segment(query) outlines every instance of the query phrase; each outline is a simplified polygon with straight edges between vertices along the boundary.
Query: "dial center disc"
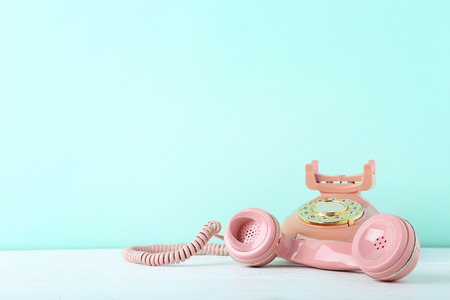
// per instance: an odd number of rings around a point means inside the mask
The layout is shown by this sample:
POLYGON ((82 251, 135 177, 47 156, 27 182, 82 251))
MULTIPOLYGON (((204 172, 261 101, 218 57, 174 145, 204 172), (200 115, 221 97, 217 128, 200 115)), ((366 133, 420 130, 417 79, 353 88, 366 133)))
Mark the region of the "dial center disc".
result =
POLYGON ((334 214, 345 210, 346 208, 346 206, 344 204, 335 202, 322 202, 315 205, 314 210, 322 214, 334 214))

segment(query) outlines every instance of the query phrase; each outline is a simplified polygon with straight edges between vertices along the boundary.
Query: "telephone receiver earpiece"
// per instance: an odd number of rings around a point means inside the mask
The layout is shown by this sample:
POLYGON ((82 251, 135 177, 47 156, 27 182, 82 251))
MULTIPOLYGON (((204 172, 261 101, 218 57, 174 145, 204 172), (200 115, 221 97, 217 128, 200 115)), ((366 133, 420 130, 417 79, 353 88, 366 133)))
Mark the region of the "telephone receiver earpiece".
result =
POLYGON ((290 261, 319 268, 333 270, 361 270, 372 278, 385 281, 392 281, 400 279, 410 274, 417 264, 420 253, 420 245, 413 228, 408 222, 399 217, 389 214, 378 214, 370 218, 360 226, 356 234, 352 244, 338 241, 310 240, 297 240, 287 237, 282 233, 278 222, 272 215, 265 211, 257 208, 249 208, 239 212, 232 217, 226 227, 224 236, 225 246, 231 256, 238 262, 251 266, 263 266, 274 260, 277 255, 290 261))
POLYGON ((394 281, 402 278, 411 273, 416 266, 418 262, 420 254, 420 244, 413 227, 409 222, 397 216, 390 214, 377 214, 369 219, 361 225, 356 234, 352 244, 352 253, 355 260, 363 272, 372 278, 387 281, 394 281))

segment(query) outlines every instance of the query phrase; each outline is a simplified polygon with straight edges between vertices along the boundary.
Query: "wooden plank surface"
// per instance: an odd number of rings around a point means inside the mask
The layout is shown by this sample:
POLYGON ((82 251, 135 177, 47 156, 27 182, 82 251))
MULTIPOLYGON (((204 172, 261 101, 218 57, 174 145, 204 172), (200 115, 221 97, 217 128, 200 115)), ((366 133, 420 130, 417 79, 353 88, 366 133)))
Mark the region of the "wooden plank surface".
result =
POLYGON ((424 248, 421 252, 421 258, 414 272, 403 280, 392 283, 377 282, 359 272, 343 272, 319 270, 291 263, 279 258, 264 268, 253 268, 240 265, 229 257, 197 256, 180 265, 153 267, 132 264, 121 259, 121 249, 100 250, 7 251, 0 252, 0 299, 164 299, 329 299, 362 297, 362 299, 450 299, 450 248, 424 248))

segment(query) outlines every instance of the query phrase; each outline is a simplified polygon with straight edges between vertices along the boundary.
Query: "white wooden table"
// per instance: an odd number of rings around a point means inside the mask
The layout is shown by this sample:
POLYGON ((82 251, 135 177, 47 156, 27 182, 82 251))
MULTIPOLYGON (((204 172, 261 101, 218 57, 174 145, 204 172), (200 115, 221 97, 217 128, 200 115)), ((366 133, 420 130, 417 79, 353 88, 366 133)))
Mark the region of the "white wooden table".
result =
POLYGON ((362 297, 361 299, 450 299, 450 248, 423 248, 418 266, 412 274, 400 281, 392 283, 377 282, 359 272, 341 272, 320 270, 294 264, 278 258, 268 266, 261 268, 246 267, 238 264, 229 257, 197 256, 180 265, 153 267, 131 264, 122 259, 120 249, 104 250, 63 250, 41 251, 0 251, 0 299, 173 299, 337 299, 362 297))

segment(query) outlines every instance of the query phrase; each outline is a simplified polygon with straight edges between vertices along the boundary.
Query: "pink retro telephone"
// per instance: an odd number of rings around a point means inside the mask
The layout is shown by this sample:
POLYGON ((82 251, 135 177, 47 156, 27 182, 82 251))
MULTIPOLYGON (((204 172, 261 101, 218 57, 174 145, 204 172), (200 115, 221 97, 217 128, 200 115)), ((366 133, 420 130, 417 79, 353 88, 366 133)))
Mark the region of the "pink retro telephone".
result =
POLYGON ((321 191, 319 196, 301 206, 289 215, 280 226, 277 220, 270 214, 258 208, 247 208, 234 215, 226 226, 224 236, 217 235, 221 229, 220 223, 216 221, 207 222, 193 241, 187 244, 136 246, 131 246, 124 249, 122 254, 125 259, 131 262, 155 266, 182 262, 196 254, 230 255, 237 261, 248 266, 262 266, 268 264, 278 256, 293 262, 329 270, 361 270, 374 279, 389 281, 401 279, 410 273, 418 263, 420 252, 420 245, 412 225, 402 218, 389 214, 381 214, 366 200, 360 196, 360 191, 368 190, 375 184, 375 162, 371 159, 365 166, 362 174, 350 176, 341 175, 331 176, 318 173, 318 161, 313 161, 306 165, 306 185, 309 189, 321 191), (213 236, 224 239, 225 245, 206 244, 213 236))

